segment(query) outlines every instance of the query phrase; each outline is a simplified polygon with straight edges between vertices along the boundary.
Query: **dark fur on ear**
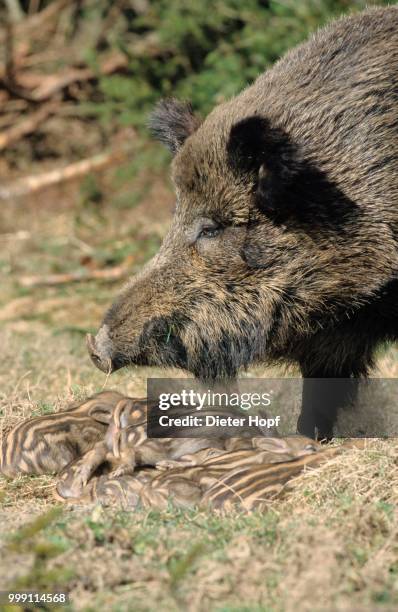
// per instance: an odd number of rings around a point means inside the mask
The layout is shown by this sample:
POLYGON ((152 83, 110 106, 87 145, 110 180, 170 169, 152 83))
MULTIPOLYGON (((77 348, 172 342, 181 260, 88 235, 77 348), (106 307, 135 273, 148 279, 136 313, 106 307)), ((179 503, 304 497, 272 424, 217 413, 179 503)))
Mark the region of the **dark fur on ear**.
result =
POLYGON ((290 136, 281 129, 272 127, 267 119, 257 116, 253 116, 239 122, 232 127, 227 148, 228 161, 232 169, 240 176, 244 173, 249 174, 254 180, 254 188, 255 202, 258 209, 277 223, 284 223, 287 218, 293 215, 300 220, 301 226, 328 228, 338 232, 348 223, 352 223, 358 213, 358 207, 325 172, 317 167, 316 163, 305 157, 297 144, 292 141, 290 136))
POLYGON ((150 117, 149 122, 149 128, 154 137, 167 146, 174 155, 182 145, 188 136, 195 132, 202 121, 194 114, 191 104, 187 102, 180 101, 173 98, 162 100, 157 104, 150 117))
POLYGON ((253 116, 237 122, 231 129, 229 140, 227 146, 227 155, 230 165, 234 171, 240 174, 243 172, 252 174, 256 177, 255 190, 258 207, 266 212, 280 212, 280 206, 283 194, 301 171, 302 165, 299 154, 296 148, 287 135, 280 129, 271 127, 270 123, 265 117, 253 116))

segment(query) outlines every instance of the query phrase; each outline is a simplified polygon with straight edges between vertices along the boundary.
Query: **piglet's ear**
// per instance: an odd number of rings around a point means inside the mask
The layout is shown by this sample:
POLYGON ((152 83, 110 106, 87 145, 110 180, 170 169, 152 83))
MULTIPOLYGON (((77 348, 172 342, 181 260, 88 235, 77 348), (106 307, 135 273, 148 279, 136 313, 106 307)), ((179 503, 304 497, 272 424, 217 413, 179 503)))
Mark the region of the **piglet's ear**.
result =
POLYGON ((296 148, 285 133, 280 129, 271 127, 270 123, 265 117, 253 116, 237 122, 231 129, 227 147, 227 156, 229 164, 237 174, 251 174, 255 181, 255 194, 258 207, 266 213, 281 213, 286 210, 287 203, 290 199, 284 197, 286 193, 300 172, 302 167, 296 148))
POLYGON ((94 405, 89 411, 89 416, 96 421, 105 424, 109 424, 111 419, 111 412, 108 405, 103 405, 102 406, 100 402, 94 405))
POLYGON ((149 121, 149 128, 154 137, 167 146, 167 147, 174 155, 189 136, 194 133, 202 121, 194 113, 191 104, 171 98, 162 100, 156 106, 151 115, 149 121))

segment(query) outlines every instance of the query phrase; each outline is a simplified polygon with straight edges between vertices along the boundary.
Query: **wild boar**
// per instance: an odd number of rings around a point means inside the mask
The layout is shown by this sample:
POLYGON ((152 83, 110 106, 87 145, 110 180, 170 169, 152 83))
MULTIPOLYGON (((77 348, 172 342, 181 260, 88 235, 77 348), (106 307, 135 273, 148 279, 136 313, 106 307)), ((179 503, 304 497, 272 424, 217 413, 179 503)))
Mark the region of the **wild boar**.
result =
POLYGON ((305 382, 302 412, 298 428, 305 435, 330 436, 337 409, 356 387, 348 381, 340 386, 333 397, 327 393, 319 399, 316 379, 353 378, 367 375, 378 343, 397 339, 398 254, 398 7, 373 9, 335 21, 292 50, 239 95, 215 108, 203 121, 194 114, 190 105, 173 99, 160 102, 151 118, 152 131, 173 152, 172 173, 176 194, 176 208, 171 227, 157 255, 129 282, 106 314, 97 336, 87 338, 90 355, 99 368, 109 372, 130 364, 178 366, 205 380, 231 378, 249 364, 280 361, 299 364, 305 382))

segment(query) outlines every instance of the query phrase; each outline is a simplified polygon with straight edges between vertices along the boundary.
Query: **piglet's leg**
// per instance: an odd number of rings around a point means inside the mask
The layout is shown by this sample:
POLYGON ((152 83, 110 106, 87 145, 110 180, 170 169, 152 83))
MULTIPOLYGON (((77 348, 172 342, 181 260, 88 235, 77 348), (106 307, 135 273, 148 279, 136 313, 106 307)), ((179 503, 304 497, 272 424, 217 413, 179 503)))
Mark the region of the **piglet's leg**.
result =
POLYGON ((133 475, 135 470, 136 462, 136 454, 133 448, 126 447, 121 452, 118 460, 120 463, 110 474, 110 478, 115 478, 128 475, 133 475))
POLYGON ((79 498, 82 494, 84 488, 90 478, 101 464, 106 461, 108 450, 105 441, 99 442, 79 460, 72 463, 63 470, 60 475, 60 479, 57 486, 57 491, 60 496, 64 498, 79 498))

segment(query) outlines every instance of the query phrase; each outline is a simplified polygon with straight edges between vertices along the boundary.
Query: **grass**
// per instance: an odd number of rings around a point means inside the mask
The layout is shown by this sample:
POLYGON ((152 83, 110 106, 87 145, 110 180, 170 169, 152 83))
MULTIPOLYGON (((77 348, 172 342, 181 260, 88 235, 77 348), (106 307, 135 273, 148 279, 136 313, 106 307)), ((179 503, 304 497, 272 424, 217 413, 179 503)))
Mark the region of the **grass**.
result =
POLYGON ((54 585, 70 590, 74 609, 151 610, 158 608, 170 610, 299 610, 392 609, 398 604, 398 550, 396 506, 398 493, 396 470, 398 445, 384 442, 373 442, 366 451, 355 450, 297 479, 287 500, 271 503, 268 512, 222 516, 203 512, 170 509, 165 512, 116 512, 96 506, 88 508, 67 508, 52 515, 48 513, 17 531, 9 541, 5 563, 18 556, 21 574, 14 577, 8 587, 22 584, 49 588, 54 585))
MULTIPOLYGON (((394 440, 373 440, 365 450, 353 449, 295 480, 286 499, 270 502, 267 513, 221 515, 202 511, 182 511, 171 507, 165 512, 121 512, 96 506, 58 506, 52 497, 53 477, 21 477, 11 481, 0 478, 0 588, 68 589, 71 599, 69 610, 177 610, 227 612, 259 612, 337 610, 386 611, 398 608, 398 442, 394 440)), ((0 338, 3 368, 0 373, 0 405, 1 427, 3 433, 23 418, 56 410, 70 401, 109 387, 138 396, 144 395, 147 376, 161 373, 153 368, 118 372, 109 380, 92 366, 85 351, 84 334, 97 326, 106 307, 117 292, 118 285, 94 283, 22 291, 17 282, 20 275, 76 269, 88 247, 95 265, 115 265, 133 254, 132 268, 138 267, 152 252, 166 227, 170 206, 160 213, 151 190, 146 201, 133 208, 104 206, 99 216, 94 211, 76 220, 77 187, 68 186, 68 192, 47 192, 40 202, 32 200, 6 204, 1 209, 0 261, 4 279, 0 301, 0 338)), ((386 376, 398 376, 397 350, 391 347, 380 354, 377 373, 386 376)), ((171 195, 159 184, 153 188, 171 205, 171 195)), ((106 182, 101 186, 107 202, 106 182)))

